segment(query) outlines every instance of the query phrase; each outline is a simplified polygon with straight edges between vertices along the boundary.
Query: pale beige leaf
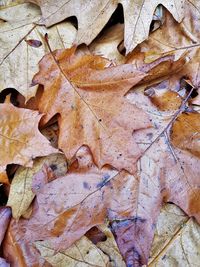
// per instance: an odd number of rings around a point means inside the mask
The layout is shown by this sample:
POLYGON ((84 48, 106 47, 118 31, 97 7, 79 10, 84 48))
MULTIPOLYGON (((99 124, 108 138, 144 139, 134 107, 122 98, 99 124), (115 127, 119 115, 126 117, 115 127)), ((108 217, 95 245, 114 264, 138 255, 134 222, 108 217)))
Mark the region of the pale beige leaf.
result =
POLYGON ((98 55, 105 57, 109 59, 115 64, 121 64, 125 63, 125 58, 117 49, 119 44, 123 39, 123 31, 124 25, 122 24, 117 24, 113 26, 106 30, 102 36, 94 40, 89 47, 90 50, 93 54, 98 55))
POLYGON ((32 168, 30 168, 20 167, 17 171, 12 181, 9 196, 7 205, 11 207, 12 209, 12 214, 15 219, 19 219, 19 218, 27 213, 27 210, 31 204, 33 199, 34 199, 35 195, 32 191, 32 180, 34 175, 40 170, 41 170, 43 165, 46 164, 46 165, 51 167, 54 172, 56 176, 60 176, 64 175, 67 171, 67 167, 66 158, 61 154, 54 154, 47 157, 41 158, 35 160, 32 168))
POLYGON ((150 25, 153 17, 154 12, 157 6, 161 4, 167 8, 178 22, 182 20, 184 13, 184 4, 185 0, 152 0, 154 1, 146 0, 121 0, 85 1, 69 1, 63 0, 59 1, 49 0, 28 0, 41 6, 43 17, 42 23, 45 23, 46 26, 50 26, 59 22, 71 16, 76 16, 78 21, 78 32, 76 40, 77 44, 83 43, 90 44, 93 39, 99 34, 119 4, 122 4, 123 8, 125 25, 125 31, 124 35, 126 51, 128 53, 133 50, 136 46, 148 37, 150 25))
POLYGON ((168 245, 176 234, 177 233, 178 233, 184 224, 187 223, 189 219, 187 215, 180 209, 176 206, 172 204, 166 204, 162 209, 157 221, 153 244, 152 243, 151 253, 149 261, 149 264, 155 260, 155 258, 159 256, 159 255, 168 245))
POLYGON ((111 266, 116 267, 126 267, 126 265, 119 250, 113 235, 109 228, 105 225, 101 225, 97 227, 105 234, 107 238, 106 240, 102 242, 99 242, 95 245, 102 251, 107 255, 109 255, 110 261, 111 266))
MULTIPOLYGON (((162 229, 165 223, 172 233, 169 233, 168 240, 166 238, 166 242, 161 244, 160 248, 160 252, 152 259, 150 261, 148 267, 181 267, 185 266, 189 267, 194 266, 199 266, 200 252, 199 254, 200 248, 200 227, 193 218, 187 218, 180 210, 177 212, 181 215, 172 215, 179 219, 176 221, 168 214, 169 218, 165 216, 164 222, 161 218, 163 216, 162 212, 159 218, 162 220, 162 229), (177 217, 178 216, 182 217, 182 219, 177 217)), ((175 210, 178 210, 176 207, 175 210)), ((156 241, 156 238, 153 240, 156 241)))
POLYGON ((40 252, 42 257, 54 267, 92 267, 90 266, 99 267, 109 267, 109 259, 107 255, 106 255, 91 242, 87 237, 83 236, 82 238, 69 248, 66 250, 61 252, 57 252, 57 253, 50 247, 47 241, 36 241, 35 243, 36 247, 40 252))
POLYGON ((0 34, 0 91, 9 87, 17 89, 21 94, 25 96, 26 100, 34 96, 38 86, 32 86, 31 84, 33 75, 38 71, 38 61, 49 51, 44 39, 45 33, 48 33, 50 46, 51 45, 52 49, 65 48, 71 47, 76 34, 76 30, 72 24, 65 22, 59 24, 47 30, 44 26, 36 26, 34 23, 40 20, 40 10, 36 5, 24 3, 25 4, 17 4, 11 7, 7 6, 0 10, 0 17, 4 22, 1 23, 0 34), (40 41, 42 45, 36 48, 29 45, 26 41, 31 39, 40 41))

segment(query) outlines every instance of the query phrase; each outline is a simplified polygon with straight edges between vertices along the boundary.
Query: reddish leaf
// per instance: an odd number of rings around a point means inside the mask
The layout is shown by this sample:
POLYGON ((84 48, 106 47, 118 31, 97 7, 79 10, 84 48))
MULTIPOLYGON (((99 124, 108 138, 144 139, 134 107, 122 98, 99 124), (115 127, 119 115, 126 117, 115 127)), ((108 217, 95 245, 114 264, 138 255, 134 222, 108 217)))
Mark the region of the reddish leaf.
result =
POLYGON ((2 242, 6 231, 11 218, 11 209, 8 207, 1 207, 0 210, 0 246, 2 242))

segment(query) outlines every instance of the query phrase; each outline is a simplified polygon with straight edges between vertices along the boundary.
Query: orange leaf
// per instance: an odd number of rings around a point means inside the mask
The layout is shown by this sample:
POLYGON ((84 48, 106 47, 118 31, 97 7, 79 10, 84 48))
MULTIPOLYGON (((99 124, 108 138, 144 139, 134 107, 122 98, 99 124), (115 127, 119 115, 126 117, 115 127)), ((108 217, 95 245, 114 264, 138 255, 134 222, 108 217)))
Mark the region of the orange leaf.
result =
POLYGON ((146 74, 135 70, 131 64, 127 64, 115 67, 107 67, 111 62, 98 56, 88 55, 83 55, 77 52, 73 48, 65 50, 58 50, 51 54, 46 55, 40 62, 40 71, 34 78, 34 83, 42 84, 44 87, 44 92, 39 104, 39 110, 47 115, 43 118, 43 123, 47 122, 56 114, 60 114, 59 123, 59 146, 64 152, 67 158, 71 159, 82 145, 86 145, 90 147, 95 161, 99 167, 109 164, 120 170, 125 169, 132 172, 136 169, 134 164, 141 155, 142 151, 138 147, 133 138, 132 133, 137 130, 147 128, 151 126, 149 119, 145 113, 134 105, 130 104, 124 96, 129 89, 147 75, 146 74))
POLYGON ((13 163, 22 165, 28 167, 32 167, 32 159, 36 157, 49 155, 49 154, 58 152, 55 148, 51 147, 49 141, 39 132, 38 128, 38 124, 42 116, 37 111, 33 111, 26 109, 20 109, 8 103, 3 103, 5 104, 0 104, 0 144, 2 149, 0 151, 0 182, 4 183, 7 182, 6 177, 5 170, 7 165, 13 163))

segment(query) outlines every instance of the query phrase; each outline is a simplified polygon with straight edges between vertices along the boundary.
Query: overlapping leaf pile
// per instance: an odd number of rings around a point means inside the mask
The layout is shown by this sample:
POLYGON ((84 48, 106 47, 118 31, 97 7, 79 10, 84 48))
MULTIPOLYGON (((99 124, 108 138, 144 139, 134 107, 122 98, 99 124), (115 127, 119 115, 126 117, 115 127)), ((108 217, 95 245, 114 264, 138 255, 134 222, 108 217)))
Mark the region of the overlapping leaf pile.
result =
MULTIPOLYGON (((0 109, 0 178, 2 193, 7 196, 2 199, 0 213, 0 245, 2 242, 2 254, 0 260, 5 266, 58 266, 143 266, 149 262, 150 266, 166 266, 160 257, 181 231, 181 223, 187 224, 188 229, 184 233, 184 238, 198 226, 195 221, 186 217, 193 217, 200 224, 200 160, 199 68, 200 34, 199 30, 200 8, 198 1, 145 1, 141 3, 134 1, 61 1, 30 1, 41 6, 43 17, 36 5, 17 2, 4 4, 0 12, 0 46, 1 54, 0 79, 1 100, 0 109), (162 206, 168 202, 175 204, 184 212, 179 211, 174 225, 169 219, 169 235, 159 234, 159 216, 162 206), (119 3, 123 6, 125 26, 124 33, 122 23, 109 26, 98 36, 119 3), (78 30, 69 22, 63 19, 76 15, 78 22, 78 30), (12 21, 9 14, 18 11, 26 16, 17 15, 12 21), (150 253, 155 232, 155 241, 150 259, 150 253), (26 62, 21 59, 22 53, 26 53, 26 62), (62 22, 48 29, 43 25, 50 26, 61 21, 62 22), (121 53, 125 48, 127 56, 121 53), (76 46, 83 43, 87 45, 76 46)), ((181 252, 174 256, 172 252, 165 252, 172 267, 174 258, 180 266, 193 262, 194 257, 182 256, 181 252)), ((175 246, 185 254, 181 238, 175 246)), ((200 244, 196 243, 186 252, 191 254, 200 244)), ((200 260, 198 252, 194 256, 200 260)))

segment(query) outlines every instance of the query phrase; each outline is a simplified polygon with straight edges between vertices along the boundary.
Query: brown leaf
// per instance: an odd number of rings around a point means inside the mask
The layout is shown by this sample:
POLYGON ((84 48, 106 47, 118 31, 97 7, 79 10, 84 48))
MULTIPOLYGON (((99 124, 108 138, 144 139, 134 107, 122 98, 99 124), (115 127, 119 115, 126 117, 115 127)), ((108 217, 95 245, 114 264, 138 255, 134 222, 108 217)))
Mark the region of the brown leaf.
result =
POLYGON ((5 104, 0 104, 0 143, 2 148, 4 148, 0 150, 0 168, 1 176, 0 182, 5 182, 2 176, 5 177, 5 171, 7 164, 12 164, 10 163, 19 164, 28 167, 32 167, 32 159, 39 156, 43 156, 48 155, 52 153, 56 153, 58 151, 56 149, 50 146, 50 144, 43 135, 39 132, 38 127, 39 120, 41 119, 42 115, 39 115, 37 111, 33 111, 26 109, 19 109, 8 103, 3 103, 5 104))
POLYGON ((43 118, 43 123, 47 122, 56 114, 60 114, 59 123, 59 138, 58 145, 64 152, 67 158, 71 159, 82 145, 88 145, 92 152, 95 161, 99 167, 109 164, 118 169, 126 169, 133 173, 135 168, 134 164, 137 160, 141 153, 132 137, 132 133, 137 130, 150 127, 150 123, 145 113, 131 104, 124 98, 124 94, 134 85, 147 75, 142 72, 136 71, 132 65, 128 64, 115 67, 106 67, 111 63, 107 60, 97 56, 87 55, 77 52, 77 54, 74 49, 58 50, 51 54, 46 55, 40 62, 40 72, 34 77, 34 81, 40 84, 44 85, 44 92, 39 104, 39 110, 47 115, 43 118))
POLYGON ((119 4, 122 4, 123 8, 125 25, 125 31, 124 36, 127 53, 131 52, 136 46, 148 37, 149 30, 155 9, 160 4, 166 7, 173 15, 178 22, 180 22, 184 15, 184 1, 180 0, 175 0, 167 1, 161 0, 151 1, 147 0, 143 1, 129 1, 121 0, 109 1, 105 0, 101 1, 80 1, 76 2, 63 0, 56 4, 53 0, 47 1, 49 2, 38 0, 28 0, 40 6, 42 11, 43 17, 43 22, 46 26, 50 26, 59 22, 71 16, 76 16, 78 21, 78 34, 76 40, 77 44, 84 43, 89 44, 100 32, 106 24, 113 13, 119 4))
POLYGON ((186 64, 182 64, 182 67, 176 68, 171 72, 170 68, 168 74, 170 73, 173 74, 169 77, 169 81, 171 85, 171 90, 177 91, 177 90, 181 89, 181 85, 180 78, 186 76, 197 89, 200 83, 199 68, 200 44, 200 38, 199 21, 200 17, 199 8, 200 8, 199 1, 194 0, 192 1, 186 1, 185 14, 184 18, 181 23, 177 23, 173 18, 169 12, 166 12, 165 21, 161 28, 152 33, 149 37, 147 41, 144 42, 137 47, 137 51, 133 51, 133 53, 129 55, 128 63, 132 63, 137 65, 139 70, 142 70, 142 67, 148 66, 150 64, 155 64, 155 62, 163 58, 168 57, 173 57, 176 61, 180 59, 185 51, 187 54, 187 60, 186 64), (143 57, 143 60, 140 58, 143 57))
POLYGON ((177 119, 174 123, 172 128, 171 131, 171 140, 174 145, 175 146, 190 152, 191 153, 198 157, 200 157, 200 145, 199 141, 200 135, 200 114, 198 113, 182 113, 177 119))

